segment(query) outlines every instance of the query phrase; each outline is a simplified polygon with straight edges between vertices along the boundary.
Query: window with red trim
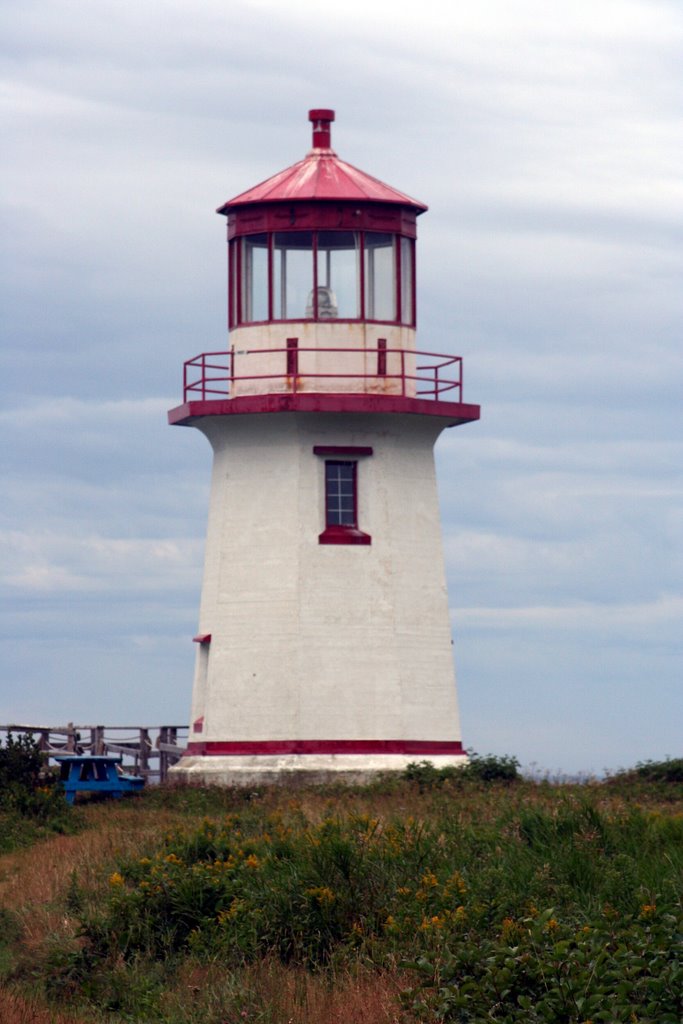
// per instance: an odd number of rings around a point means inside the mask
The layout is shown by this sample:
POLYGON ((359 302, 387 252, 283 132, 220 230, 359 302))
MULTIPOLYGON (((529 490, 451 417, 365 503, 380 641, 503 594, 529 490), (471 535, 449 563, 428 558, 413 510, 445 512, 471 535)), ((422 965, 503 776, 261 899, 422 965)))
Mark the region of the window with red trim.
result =
POLYGON ((358 463, 354 460, 325 460, 324 467, 325 505, 325 530, 319 537, 319 543, 328 544, 370 544, 372 537, 358 528, 358 463))
POLYGON ((357 463, 352 461, 326 461, 325 470, 326 527, 334 526, 357 527, 357 463))
POLYGON ((230 284, 229 327, 271 321, 332 320, 357 320, 415 325, 414 240, 396 232, 333 230, 290 230, 247 234, 230 242, 230 284))

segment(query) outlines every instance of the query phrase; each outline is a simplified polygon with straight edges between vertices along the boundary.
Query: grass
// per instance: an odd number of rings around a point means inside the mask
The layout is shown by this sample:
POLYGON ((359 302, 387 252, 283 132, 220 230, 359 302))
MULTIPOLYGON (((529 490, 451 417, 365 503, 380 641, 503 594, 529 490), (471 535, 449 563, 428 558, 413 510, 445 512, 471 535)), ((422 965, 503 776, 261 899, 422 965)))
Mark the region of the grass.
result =
POLYGON ((680 908, 683 861, 683 786, 664 772, 626 773, 605 782, 581 786, 445 775, 417 765, 410 778, 355 788, 325 787, 247 791, 161 788, 123 803, 89 803, 74 808, 75 834, 47 836, 0 858, 0 1015, 3 1022, 200 1024, 252 1021, 299 1024, 350 1021, 366 1024, 430 1021, 676 1023, 681 1019, 680 908))

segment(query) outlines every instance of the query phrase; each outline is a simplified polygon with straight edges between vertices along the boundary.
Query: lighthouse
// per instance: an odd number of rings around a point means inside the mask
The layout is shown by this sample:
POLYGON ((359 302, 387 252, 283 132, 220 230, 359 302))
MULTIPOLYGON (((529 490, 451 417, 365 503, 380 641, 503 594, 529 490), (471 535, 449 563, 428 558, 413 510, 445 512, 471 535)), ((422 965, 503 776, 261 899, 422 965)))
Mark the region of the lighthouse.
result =
POLYGON ((479 419, 479 407, 463 402, 461 358, 419 350, 416 343, 416 223, 427 206, 340 159, 331 146, 332 109, 311 109, 312 147, 303 159, 223 204, 217 212, 228 219, 228 349, 202 353, 185 362, 183 403, 169 413, 170 424, 194 427, 206 436, 214 453, 188 747, 173 773, 186 781, 242 785, 293 778, 362 780, 425 759, 439 766, 463 763, 433 448, 442 430, 479 419))

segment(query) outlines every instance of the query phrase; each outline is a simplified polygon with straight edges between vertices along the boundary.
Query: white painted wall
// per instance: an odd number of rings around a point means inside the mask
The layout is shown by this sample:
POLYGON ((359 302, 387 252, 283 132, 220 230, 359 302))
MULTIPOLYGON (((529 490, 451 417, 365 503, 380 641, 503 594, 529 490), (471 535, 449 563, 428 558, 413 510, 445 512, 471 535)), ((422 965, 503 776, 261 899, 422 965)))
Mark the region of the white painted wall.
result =
MULTIPOLYGON (((437 417, 417 415, 282 413, 257 415, 205 417, 194 422, 214 446, 214 460, 199 631, 213 635, 205 667, 199 651, 191 721, 204 717, 203 732, 189 738, 203 741, 319 739, 459 740, 460 736, 432 446, 442 426, 437 417), (324 528, 324 459, 313 454, 313 445, 373 446, 374 455, 358 459, 359 527, 373 537, 370 546, 320 545, 317 538, 324 528)), ((250 772, 231 758, 203 758, 185 762, 184 770, 210 774, 223 761, 250 772)), ((328 768, 348 769, 349 759, 328 757, 328 768)))
POLYGON ((409 379, 405 385, 397 378, 402 372, 410 378, 415 374, 415 329, 384 324, 348 323, 306 321, 294 323, 274 323, 240 327, 231 331, 230 340, 233 356, 233 374, 240 379, 231 385, 231 396, 290 392, 293 384, 286 375, 286 347, 288 338, 297 338, 299 347, 299 372, 296 390, 300 392, 331 393, 362 393, 416 396, 416 383, 409 379), (385 339, 389 350, 401 350, 386 354, 387 377, 377 377, 377 344, 379 339, 385 339), (332 375, 311 377, 316 374, 332 375))

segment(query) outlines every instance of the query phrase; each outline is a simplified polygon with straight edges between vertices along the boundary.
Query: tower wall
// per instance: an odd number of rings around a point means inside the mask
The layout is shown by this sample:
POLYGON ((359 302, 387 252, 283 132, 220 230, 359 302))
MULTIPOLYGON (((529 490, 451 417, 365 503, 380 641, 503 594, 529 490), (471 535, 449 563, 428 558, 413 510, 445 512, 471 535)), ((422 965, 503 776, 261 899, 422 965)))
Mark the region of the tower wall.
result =
POLYGON ((212 638, 197 651, 190 748, 180 767, 186 773, 229 780, 247 772, 272 768, 323 771, 400 767, 417 757, 410 750, 415 741, 452 743, 460 738, 432 445, 443 426, 432 417, 411 415, 281 413, 243 416, 206 416, 194 423, 212 442, 214 459, 199 632, 212 638), (369 545, 321 545, 318 539, 324 528, 324 458, 313 453, 313 446, 357 446, 372 449, 374 454, 358 458, 358 526, 372 537, 369 545), (306 753, 283 754, 282 741, 310 741, 306 753), (265 753, 273 743, 275 762, 265 753), (326 747, 316 756, 315 741, 326 747))

